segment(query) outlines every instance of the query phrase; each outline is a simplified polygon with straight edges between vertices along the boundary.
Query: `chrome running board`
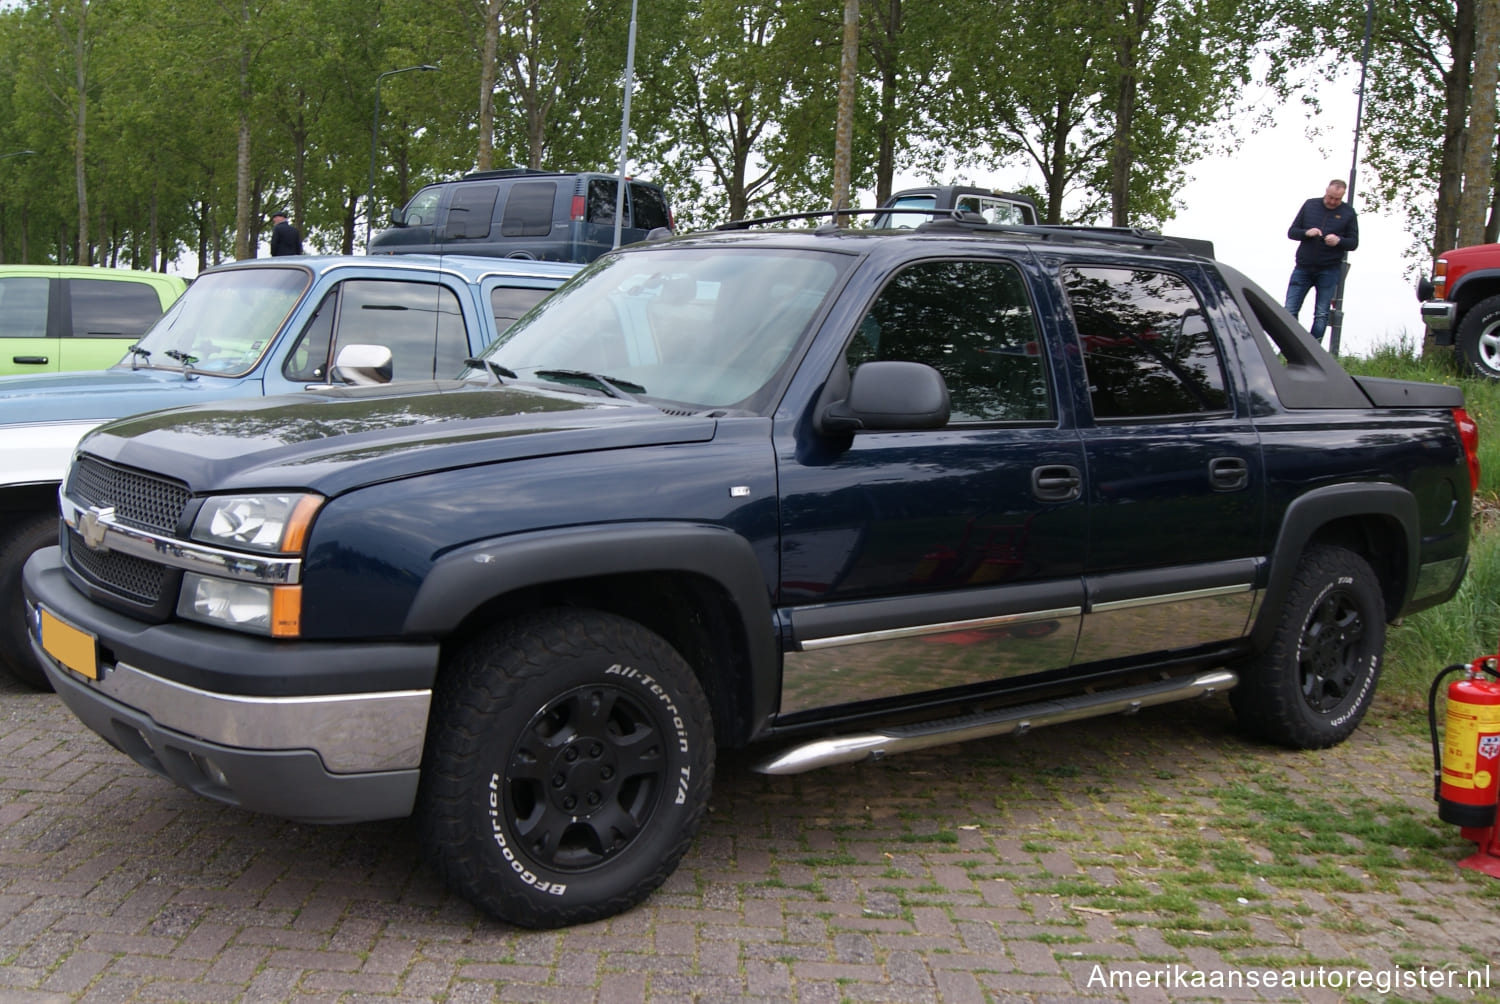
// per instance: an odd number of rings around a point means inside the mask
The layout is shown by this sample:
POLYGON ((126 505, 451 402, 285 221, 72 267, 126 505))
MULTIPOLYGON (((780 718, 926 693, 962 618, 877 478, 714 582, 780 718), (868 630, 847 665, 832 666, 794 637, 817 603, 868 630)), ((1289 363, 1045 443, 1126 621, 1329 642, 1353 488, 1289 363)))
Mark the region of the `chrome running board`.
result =
POLYGON ((1011 733, 1022 733, 1037 727, 1120 713, 1128 715, 1146 707, 1207 696, 1233 688, 1239 680, 1236 674, 1226 669, 1212 672, 1006 708, 994 712, 956 717, 891 728, 882 731, 820 739, 793 747, 754 767, 758 772, 777 775, 796 774, 823 767, 1011 733))

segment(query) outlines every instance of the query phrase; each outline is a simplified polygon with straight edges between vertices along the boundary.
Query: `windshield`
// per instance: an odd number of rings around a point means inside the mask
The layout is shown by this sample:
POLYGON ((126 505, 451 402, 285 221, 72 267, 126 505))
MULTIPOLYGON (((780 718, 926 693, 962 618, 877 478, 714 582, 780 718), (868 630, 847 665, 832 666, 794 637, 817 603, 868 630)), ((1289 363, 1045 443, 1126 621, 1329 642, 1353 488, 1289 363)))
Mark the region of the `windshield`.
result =
POLYGON ((755 408, 796 349, 828 294, 853 259, 846 255, 759 247, 658 248, 604 257, 593 270, 559 290, 504 334, 485 352, 488 363, 519 378, 600 387, 580 374, 592 374, 635 395, 700 408, 755 408))
POLYGON ((181 368, 186 364, 197 372, 240 376, 254 368, 311 280, 311 274, 302 268, 245 268, 201 275, 125 356, 120 365, 162 368, 181 368))

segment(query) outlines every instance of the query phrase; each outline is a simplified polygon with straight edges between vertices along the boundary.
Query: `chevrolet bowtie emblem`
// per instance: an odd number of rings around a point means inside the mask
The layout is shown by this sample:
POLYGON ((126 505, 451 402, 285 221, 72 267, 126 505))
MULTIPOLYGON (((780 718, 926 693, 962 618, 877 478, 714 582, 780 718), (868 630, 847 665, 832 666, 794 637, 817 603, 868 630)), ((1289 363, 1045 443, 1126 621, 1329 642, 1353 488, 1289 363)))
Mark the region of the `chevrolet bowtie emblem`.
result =
POLYGON ((114 518, 115 508, 110 507, 93 507, 80 511, 78 518, 78 531, 87 547, 92 550, 109 550, 103 544, 108 525, 114 518))

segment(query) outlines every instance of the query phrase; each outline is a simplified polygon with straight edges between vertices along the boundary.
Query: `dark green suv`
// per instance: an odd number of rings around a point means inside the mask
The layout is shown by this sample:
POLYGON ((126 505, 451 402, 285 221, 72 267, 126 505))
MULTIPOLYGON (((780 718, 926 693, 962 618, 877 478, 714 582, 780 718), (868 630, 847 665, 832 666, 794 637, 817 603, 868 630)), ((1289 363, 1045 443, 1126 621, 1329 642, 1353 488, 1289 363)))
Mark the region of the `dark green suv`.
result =
MULTIPOLYGON (((404 207, 392 213, 392 227, 375 234, 368 249, 370 254, 446 253, 587 263, 614 246, 618 188, 618 176, 594 173, 558 173, 522 168, 478 172, 423 188, 404 207)), ((659 228, 672 229, 673 221, 666 194, 656 185, 630 179, 627 186, 619 243, 635 243, 659 228)))

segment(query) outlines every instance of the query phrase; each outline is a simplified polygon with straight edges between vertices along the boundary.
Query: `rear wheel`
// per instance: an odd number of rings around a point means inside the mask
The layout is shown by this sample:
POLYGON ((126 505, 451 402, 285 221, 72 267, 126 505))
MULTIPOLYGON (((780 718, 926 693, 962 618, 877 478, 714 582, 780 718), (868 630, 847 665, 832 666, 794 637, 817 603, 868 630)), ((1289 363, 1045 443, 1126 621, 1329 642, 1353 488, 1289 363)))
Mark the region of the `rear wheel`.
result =
POLYGON ((1378 581, 1365 559, 1341 547, 1319 546, 1310 549, 1301 557, 1270 648, 1241 666, 1241 681, 1229 694, 1239 722, 1251 733, 1278 744, 1301 749, 1325 748, 1343 741, 1354 731, 1370 706, 1381 668, 1385 636, 1385 608, 1378 581))
POLYGON ((58 541, 58 517, 54 514, 24 516, 6 530, 0 545, 0 662, 0 664, 11 675, 20 682, 40 690, 53 689, 31 649, 29 625, 26 618, 21 576, 26 560, 35 552, 58 541))
POLYGON ((1491 379, 1500 379, 1500 294, 1480 301, 1468 310, 1459 326, 1455 341, 1459 352, 1475 374, 1491 379))
POLYGON ((689 846, 708 803, 714 763, 713 729, 707 701, 690 667, 663 639, 631 620, 595 611, 560 611, 527 616, 477 639, 444 668, 436 694, 426 747, 418 811, 425 844, 447 883, 479 907, 520 926, 544 928, 595 920, 629 909, 665 881, 689 846))

